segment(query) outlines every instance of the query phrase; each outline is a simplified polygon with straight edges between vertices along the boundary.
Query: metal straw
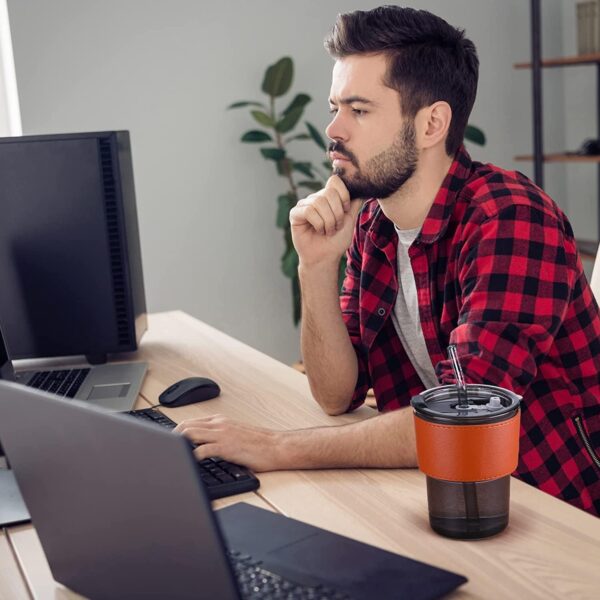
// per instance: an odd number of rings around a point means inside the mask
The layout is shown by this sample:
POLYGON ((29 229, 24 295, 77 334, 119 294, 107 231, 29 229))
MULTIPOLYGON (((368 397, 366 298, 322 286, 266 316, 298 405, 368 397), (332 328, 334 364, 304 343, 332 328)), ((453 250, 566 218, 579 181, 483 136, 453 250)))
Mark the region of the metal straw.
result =
POLYGON ((448 346, 448 352, 453 368, 456 380, 458 395, 458 408, 464 408, 468 407, 468 399, 467 388, 465 383, 464 376, 457 354, 456 345, 453 344, 448 346))
MULTIPOLYGON (((469 531, 475 532, 479 531, 480 524, 478 519, 480 518, 477 485, 473 482, 463 482, 462 487, 465 509, 465 514, 469 531)), ((456 346, 453 344, 448 346, 448 352, 454 371, 456 380, 459 403, 457 408, 468 408, 468 400, 467 389, 462 368, 459 361, 456 346)))

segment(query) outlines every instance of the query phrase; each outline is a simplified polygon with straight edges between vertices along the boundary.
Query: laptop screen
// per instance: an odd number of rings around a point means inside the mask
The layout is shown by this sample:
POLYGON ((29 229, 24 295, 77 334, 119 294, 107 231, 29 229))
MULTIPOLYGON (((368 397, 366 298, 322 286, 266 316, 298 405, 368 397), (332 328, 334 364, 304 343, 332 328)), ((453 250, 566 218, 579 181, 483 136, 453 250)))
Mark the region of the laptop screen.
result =
POLYGON ((0 379, 10 380, 14 380, 14 372, 11 361, 10 362, 2 334, 2 332, 0 329, 0 379))
MULTIPOLYGON (((11 381, 14 380, 14 372, 11 361, 10 362, 2 334, 2 332, 0 329, 0 379, 9 380, 11 381)), ((0 442, 0 458, 4 456, 4 451, 0 442)), ((2 461, 0 461, 0 469, 2 466, 2 461)))

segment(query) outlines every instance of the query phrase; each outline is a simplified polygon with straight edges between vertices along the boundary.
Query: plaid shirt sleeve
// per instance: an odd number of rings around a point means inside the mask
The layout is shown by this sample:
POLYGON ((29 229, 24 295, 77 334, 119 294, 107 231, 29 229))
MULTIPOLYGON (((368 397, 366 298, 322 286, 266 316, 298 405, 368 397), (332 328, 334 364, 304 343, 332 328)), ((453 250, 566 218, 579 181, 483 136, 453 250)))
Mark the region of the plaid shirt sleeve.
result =
POLYGON ((358 376, 353 395, 347 412, 354 410, 363 404, 368 390, 371 386, 368 367, 368 356, 361 343, 359 316, 360 285, 362 258, 362 247, 364 242, 360 225, 362 220, 360 214, 356 224, 352 243, 346 254, 347 263, 344 280, 340 296, 340 304, 343 318, 358 361, 358 376))
MULTIPOLYGON (((511 202, 490 215, 485 214, 485 202, 481 204, 482 216, 477 219, 475 209, 464 229, 456 260, 461 307, 456 328, 451 332, 450 341, 457 344, 466 378, 469 382, 493 384, 513 390, 522 395, 535 377, 538 365, 549 351, 566 313, 575 281, 577 255, 573 238, 546 206, 538 206, 528 198, 524 203, 512 197, 511 202)), ((437 374, 443 383, 454 382, 450 361, 444 360, 437 364, 437 374)))

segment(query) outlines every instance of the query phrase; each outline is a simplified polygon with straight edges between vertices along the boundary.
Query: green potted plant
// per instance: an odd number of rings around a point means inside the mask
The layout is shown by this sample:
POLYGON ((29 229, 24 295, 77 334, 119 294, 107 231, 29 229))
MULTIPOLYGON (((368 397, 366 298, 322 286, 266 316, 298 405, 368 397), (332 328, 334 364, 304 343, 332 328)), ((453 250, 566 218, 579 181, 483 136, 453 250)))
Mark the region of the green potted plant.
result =
MULTIPOLYGON (((264 102, 245 100, 232 103, 227 109, 248 108, 253 119, 260 127, 246 131, 241 137, 241 142, 261 145, 260 152, 265 159, 272 162, 278 175, 286 180, 287 190, 277 197, 277 208, 276 225, 283 230, 285 248, 281 258, 281 271, 291 280, 294 324, 298 324, 301 315, 300 292, 297 269, 298 265, 298 257, 292 242, 289 220, 289 212, 303 195, 323 188, 331 172, 331 164, 327 157, 327 144, 316 127, 307 121, 301 122, 306 107, 311 101, 311 97, 304 93, 297 93, 282 111, 278 101, 290 91, 294 73, 293 60, 289 57, 283 57, 267 68, 263 78, 261 89, 267 97, 264 102), (316 164, 306 160, 295 160, 289 150, 289 143, 301 140, 309 141, 317 145, 324 156, 316 164)), ((473 142, 483 145, 486 141, 483 132, 476 127, 468 125, 464 137, 473 142)), ((345 268, 345 259, 340 263, 339 280, 341 285, 345 268)))

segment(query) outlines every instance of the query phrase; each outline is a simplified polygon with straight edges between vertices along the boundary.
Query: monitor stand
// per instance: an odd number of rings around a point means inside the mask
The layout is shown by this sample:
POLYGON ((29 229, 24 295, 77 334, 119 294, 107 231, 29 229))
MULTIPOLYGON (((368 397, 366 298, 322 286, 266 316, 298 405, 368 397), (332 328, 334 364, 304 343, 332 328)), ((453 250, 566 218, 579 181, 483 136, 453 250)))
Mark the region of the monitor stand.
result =
POLYGON ((97 365, 106 364, 109 356, 105 353, 100 353, 98 354, 89 354, 85 356, 85 357, 89 364, 93 365, 97 365))
POLYGON ((10 469, 0 468, 0 527, 22 523, 29 522, 31 518, 23 500, 13 473, 10 469))

